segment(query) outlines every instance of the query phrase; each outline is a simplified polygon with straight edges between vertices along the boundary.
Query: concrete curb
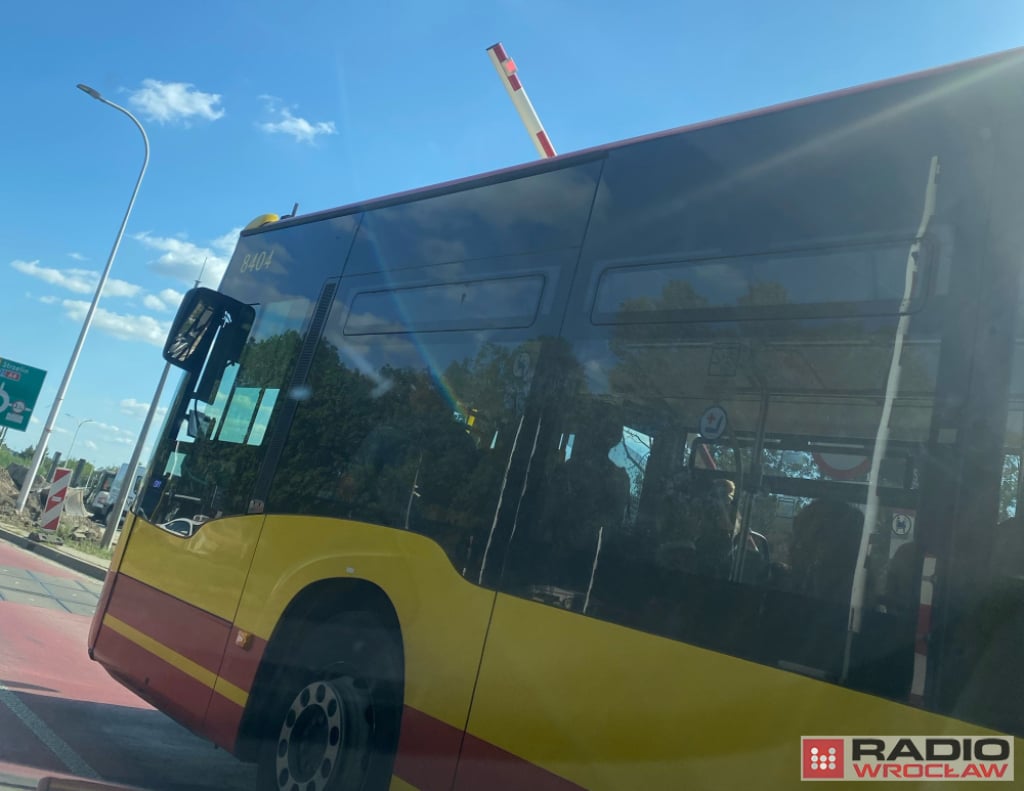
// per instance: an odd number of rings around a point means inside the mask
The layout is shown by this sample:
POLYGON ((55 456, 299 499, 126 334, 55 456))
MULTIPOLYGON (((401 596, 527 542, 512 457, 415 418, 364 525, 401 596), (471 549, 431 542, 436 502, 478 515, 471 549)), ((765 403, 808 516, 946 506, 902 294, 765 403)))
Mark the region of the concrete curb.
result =
POLYGON ((102 561, 92 562, 80 558, 63 551, 58 547, 43 544, 28 540, 27 538, 0 525, 0 538, 58 563, 73 570, 101 581, 106 578, 107 566, 102 561))

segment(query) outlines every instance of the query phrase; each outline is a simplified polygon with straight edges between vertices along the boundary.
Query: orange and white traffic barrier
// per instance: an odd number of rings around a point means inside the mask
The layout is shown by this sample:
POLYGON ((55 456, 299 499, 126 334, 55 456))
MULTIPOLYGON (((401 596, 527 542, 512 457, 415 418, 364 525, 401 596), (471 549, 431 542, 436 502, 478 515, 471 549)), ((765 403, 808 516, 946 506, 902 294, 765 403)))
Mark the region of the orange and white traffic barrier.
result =
POLYGON ((502 81, 510 97, 538 152, 542 158, 554 157, 556 153, 540 120, 518 76, 516 64, 507 54, 502 44, 498 43, 487 49, 488 54, 502 81))
POLYGON ((57 468, 49 492, 47 502, 40 520, 41 529, 45 531, 56 531, 66 496, 72 470, 65 468, 57 468))

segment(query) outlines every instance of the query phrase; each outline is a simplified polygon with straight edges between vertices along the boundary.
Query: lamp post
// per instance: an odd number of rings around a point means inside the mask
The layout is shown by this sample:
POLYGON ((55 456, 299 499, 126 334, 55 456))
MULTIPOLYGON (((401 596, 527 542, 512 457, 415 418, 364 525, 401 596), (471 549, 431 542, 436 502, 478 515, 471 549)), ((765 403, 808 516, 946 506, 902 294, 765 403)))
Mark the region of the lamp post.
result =
POLYGON ((105 267, 102 273, 71 357, 56 395, 50 412, 39 439, 34 455, 17 500, 16 511, 20 514, 24 509, 33 483, 45 454, 48 441, 64 400, 65 395, 79 358, 82 347, 91 325, 134 204, 148 164, 150 150, 148 138, 143 127, 136 117, 124 108, 105 98, 93 88, 79 83, 78 88, 93 98, 117 110, 127 116, 138 129, 142 136, 144 145, 144 159, 133 191, 105 267))
MULTIPOLYGON (((140 461, 142 451, 152 423, 158 410, 158 404, 171 369, 171 365, 168 361, 165 365, 153 396, 129 462, 128 472, 132 480, 132 487, 123 484, 117 500, 108 517, 104 533, 101 539, 101 547, 105 549, 109 548, 116 532, 120 526, 122 516, 126 509, 129 496, 134 489, 134 477, 140 461)), ((206 263, 204 259, 203 267, 193 286, 198 288, 206 263)))
POLYGON ((142 450, 152 423, 158 409, 158 403, 171 368, 171 364, 166 362, 146 415, 131 457, 125 479, 122 483, 117 501, 111 509, 101 541, 101 547, 105 549, 110 547, 115 533, 120 525, 121 518, 125 510, 129 496, 135 490, 135 476, 140 461, 142 450))
MULTIPOLYGON (((82 419, 78 424, 75 430, 66 458, 69 463, 72 459, 72 453, 77 437, 79 431, 84 424, 91 422, 96 422, 92 419, 82 419)), ((69 417, 75 418, 75 416, 65 413, 69 417)))

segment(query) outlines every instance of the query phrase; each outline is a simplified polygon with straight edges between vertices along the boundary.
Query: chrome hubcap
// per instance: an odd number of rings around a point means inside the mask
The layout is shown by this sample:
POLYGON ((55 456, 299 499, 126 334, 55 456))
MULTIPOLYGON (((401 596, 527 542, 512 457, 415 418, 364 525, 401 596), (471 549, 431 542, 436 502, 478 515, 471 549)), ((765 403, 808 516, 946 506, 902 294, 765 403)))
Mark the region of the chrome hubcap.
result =
POLYGON ((283 721, 276 751, 276 774, 278 788, 282 791, 324 791, 340 760, 344 738, 343 697, 335 682, 317 681, 304 687, 293 701, 283 721))

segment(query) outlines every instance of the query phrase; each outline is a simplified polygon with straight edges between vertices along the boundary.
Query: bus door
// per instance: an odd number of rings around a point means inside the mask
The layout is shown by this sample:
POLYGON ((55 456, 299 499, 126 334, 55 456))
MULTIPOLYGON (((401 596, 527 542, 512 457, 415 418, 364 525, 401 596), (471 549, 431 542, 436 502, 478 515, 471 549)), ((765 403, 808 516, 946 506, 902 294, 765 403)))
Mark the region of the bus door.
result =
POLYGON ((350 217, 314 228, 291 228, 276 234, 242 237, 222 286, 222 294, 201 290, 187 294, 165 356, 186 371, 167 417, 133 518, 127 521, 94 623, 90 642, 91 654, 115 675, 184 724, 230 749, 256 668, 247 649, 226 675, 221 670, 226 646, 237 646, 232 627, 264 521, 263 507, 254 500, 259 473, 288 406, 295 403, 290 387, 305 344, 316 343, 338 282, 312 273, 310 262, 326 256, 339 271, 356 225, 350 217), (232 296, 230 307, 221 294, 232 296))

